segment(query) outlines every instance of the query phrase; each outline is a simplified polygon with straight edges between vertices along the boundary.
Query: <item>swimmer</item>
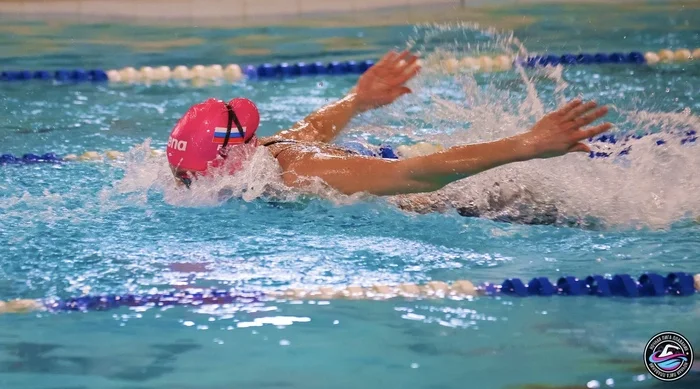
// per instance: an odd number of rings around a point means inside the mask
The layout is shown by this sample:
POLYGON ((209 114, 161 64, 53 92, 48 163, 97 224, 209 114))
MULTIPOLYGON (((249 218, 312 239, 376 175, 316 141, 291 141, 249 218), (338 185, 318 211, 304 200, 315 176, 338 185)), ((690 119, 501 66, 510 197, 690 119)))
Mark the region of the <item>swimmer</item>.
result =
POLYGON ((417 56, 407 51, 399 52, 391 51, 364 73, 346 96, 316 111, 286 130, 265 138, 255 137, 260 119, 257 107, 249 100, 238 97, 228 102, 211 99, 192 107, 175 125, 168 140, 167 157, 175 178, 186 186, 196 185, 197 178, 221 169, 231 175, 240 170, 246 157, 259 147, 264 147, 278 161, 284 184, 295 189, 303 190, 319 180, 342 194, 366 193, 383 196, 434 192, 453 182, 502 165, 534 159, 552 158, 574 152, 589 153, 585 140, 607 131, 613 126, 609 122, 587 127, 608 113, 607 107, 598 107, 595 102, 584 102, 577 99, 546 115, 527 131, 517 135, 491 142, 456 146, 430 154, 401 158, 365 149, 342 147, 331 143, 354 117, 360 114, 392 103, 402 96, 412 92, 405 84, 420 72, 417 56))

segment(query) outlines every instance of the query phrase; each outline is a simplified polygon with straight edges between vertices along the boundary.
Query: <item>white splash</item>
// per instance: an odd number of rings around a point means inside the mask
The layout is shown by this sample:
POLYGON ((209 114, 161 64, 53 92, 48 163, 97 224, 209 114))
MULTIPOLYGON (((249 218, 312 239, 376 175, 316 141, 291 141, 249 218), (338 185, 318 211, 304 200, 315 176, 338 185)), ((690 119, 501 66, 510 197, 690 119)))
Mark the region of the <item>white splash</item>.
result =
POLYGON ((247 202, 260 198, 278 201, 296 201, 305 196, 317 196, 332 200, 336 204, 349 204, 367 196, 362 195, 346 196, 338 193, 319 180, 313 182, 303 191, 293 190, 283 183, 280 165, 265 148, 258 148, 251 151, 239 149, 239 154, 230 159, 245 161, 239 171, 233 175, 225 174, 223 168, 216 173, 207 176, 197 177, 189 189, 177 182, 173 175, 164 155, 155 156, 151 154, 150 139, 133 148, 125 155, 125 159, 113 163, 124 170, 124 176, 113 185, 102 190, 100 196, 103 210, 118 203, 112 200, 117 196, 130 196, 129 203, 148 204, 148 194, 152 192, 161 193, 168 204, 187 207, 214 206, 220 205, 233 198, 240 198, 247 202))
MULTIPOLYGON (((593 143, 593 151, 604 151, 616 156, 631 145, 629 154, 613 158, 591 159, 584 154, 570 155, 556 159, 536 160, 509 165, 488 171, 453 184, 430 196, 398 196, 393 202, 406 208, 427 211, 452 207, 476 207, 481 215, 492 218, 521 214, 523 207, 550 211, 555 208, 558 221, 585 224, 585 219, 594 218, 604 225, 613 226, 637 225, 661 228, 681 219, 700 216, 700 177, 693 167, 700 166, 700 156, 694 144, 681 145, 681 141, 690 130, 700 134, 700 119, 687 108, 681 113, 621 109, 611 104, 612 111, 621 117, 616 126, 634 129, 626 133, 655 133, 640 139, 630 139, 624 143, 593 143), (658 146, 660 139, 667 143, 658 146)), ((445 45, 428 55, 426 62, 432 65, 411 85, 414 95, 396 105, 377 112, 368 119, 361 119, 356 130, 362 138, 371 135, 383 139, 409 138, 411 142, 426 141, 448 146, 489 141, 523 132, 546 112, 545 104, 535 88, 536 82, 555 83, 549 99, 561 104, 574 96, 567 96, 568 84, 562 79, 562 67, 528 70, 518 68, 487 81, 477 81, 474 74, 467 72, 448 74, 439 64, 441 59, 482 53, 526 55, 527 51, 513 35, 499 35, 492 30, 476 30, 474 25, 460 25, 424 27, 427 31, 418 30, 421 39, 412 41, 412 45, 426 44, 444 34, 451 36, 491 36, 490 42, 474 46, 457 41, 445 45), (401 126, 382 125, 381 117, 398 118, 409 106, 420 106, 420 114, 400 120, 401 126)), ((623 139, 626 135, 615 129, 616 138, 623 139)))

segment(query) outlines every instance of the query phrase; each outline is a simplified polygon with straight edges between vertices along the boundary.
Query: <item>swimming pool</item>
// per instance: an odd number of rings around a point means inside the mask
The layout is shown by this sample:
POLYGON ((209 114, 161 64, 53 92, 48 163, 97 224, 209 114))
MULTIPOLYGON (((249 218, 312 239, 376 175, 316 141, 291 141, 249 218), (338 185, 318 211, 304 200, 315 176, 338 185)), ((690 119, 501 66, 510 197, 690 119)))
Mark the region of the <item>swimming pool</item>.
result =
MULTIPOLYGON (((379 199, 300 199, 271 203, 248 191, 243 201, 235 196, 222 202, 212 191, 176 191, 164 161, 145 157, 144 147, 164 148, 171 125, 189 106, 206 98, 244 96, 256 101, 262 113, 261 133, 268 135, 287 126, 353 86, 354 76, 334 76, 202 86, 162 85, 54 85, 38 82, 1 84, 4 112, 0 132, 1 153, 80 153, 89 150, 129 152, 126 161, 0 167, 0 299, 74 296, 86 293, 139 293, 183 287, 238 287, 263 290, 280 287, 466 280, 499 282, 505 278, 547 276, 684 271, 698 273, 700 248, 698 154, 692 145, 661 148, 641 142, 625 163, 576 156, 511 166, 473 177, 443 191, 453 201, 469 202, 491 192, 496 181, 505 191, 523 187, 575 217, 587 216, 603 223, 605 227, 575 228, 510 224, 461 217, 454 211, 421 215, 406 213, 379 199)), ((0 388, 277 388, 366 387, 448 388, 587 387, 648 388, 663 384, 648 376, 642 361, 643 346, 657 331, 674 330, 700 345, 697 297, 642 299, 556 298, 480 298, 473 300, 312 301, 128 310, 65 314, 0 315, 0 388)), ((414 86, 416 95, 355 121, 345 138, 400 143, 412 140, 438 140, 446 145, 491 139, 516 131, 539 105, 551 108, 564 96, 582 95, 616 107, 612 115, 620 133, 651 129, 667 135, 698 129, 700 66, 696 63, 652 67, 597 66, 564 68, 562 74, 528 71, 529 82, 515 72, 452 76, 430 68, 414 86)), ((328 29, 268 28, 238 30, 149 28, 112 25, 85 26, 36 23, 28 34, 25 22, 0 36, 3 67, 25 68, 94 67, 115 68, 127 66, 374 58, 386 49, 413 39, 425 46, 449 51, 477 42, 489 50, 499 47, 494 37, 465 28, 349 27, 328 29), (321 37, 328 32, 345 38, 330 41, 321 37)), ((593 6, 534 6, 497 11, 535 19, 515 32, 529 50, 555 52, 641 50, 698 46, 699 39, 694 23, 700 16, 696 2, 681 10, 677 4, 633 8, 593 6)), ((255 170, 270 186, 275 184, 273 171, 262 162, 255 170)), ((698 387, 698 374, 690 373, 677 387, 698 387)), ((253 180, 219 182, 239 192, 253 180)))

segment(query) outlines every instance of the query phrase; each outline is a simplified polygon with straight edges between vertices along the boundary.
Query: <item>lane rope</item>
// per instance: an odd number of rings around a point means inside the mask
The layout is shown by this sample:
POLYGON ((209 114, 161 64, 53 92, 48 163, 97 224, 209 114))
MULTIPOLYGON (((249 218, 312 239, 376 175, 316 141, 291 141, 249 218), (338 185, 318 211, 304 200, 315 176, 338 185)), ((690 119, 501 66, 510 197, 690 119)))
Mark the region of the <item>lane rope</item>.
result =
MULTIPOLYGON (((373 60, 355 61, 309 62, 251 65, 228 64, 224 66, 219 64, 186 66, 180 65, 172 68, 168 66, 145 66, 138 69, 131 67, 107 70, 97 69, 61 69, 53 71, 41 70, 7 70, 0 72, 0 81, 54 80, 61 83, 70 82, 152 83, 172 80, 189 81, 224 80, 230 82, 237 82, 244 78, 251 79, 267 79, 313 75, 338 75, 361 74, 375 64, 373 60)), ((700 59, 700 47, 693 50, 682 48, 674 50, 665 49, 655 52, 651 51, 644 53, 639 51, 604 53, 587 53, 555 55, 554 54, 532 55, 526 58, 504 55, 455 58, 442 59, 435 65, 449 73, 462 71, 481 72, 507 71, 517 64, 528 68, 549 66, 600 65, 606 64, 651 65, 662 63, 680 63, 700 59)))
POLYGON ((262 302, 268 300, 337 300, 341 299, 360 300, 384 300, 396 298, 417 299, 461 299, 482 296, 530 297, 539 296, 584 296, 636 298, 670 296, 693 296, 700 290, 700 274, 693 275, 681 272, 672 272, 665 276, 655 273, 644 273, 636 279, 627 274, 616 274, 609 278, 599 275, 592 275, 582 279, 571 276, 560 277, 554 284, 547 277, 534 277, 527 284, 518 278, 505 279, 501 284, 484 283, 476 285, 469 280, 460 280, 449 283, 441 281, 432 281, 423 285, 417 284, 382 285, 366 286, 351 285, 342 287, 320 287, 312 289, 285 289, 274 291, 245 291, 210 289, 147 294, 125 294, 89 295, 64 299, 47 299, 43 300, 19 299, 0 303, 0 313, 22 313, 34 311, 64 312, 75 311, 101 311, 123 307, 197 306, 202 305, 262 302))

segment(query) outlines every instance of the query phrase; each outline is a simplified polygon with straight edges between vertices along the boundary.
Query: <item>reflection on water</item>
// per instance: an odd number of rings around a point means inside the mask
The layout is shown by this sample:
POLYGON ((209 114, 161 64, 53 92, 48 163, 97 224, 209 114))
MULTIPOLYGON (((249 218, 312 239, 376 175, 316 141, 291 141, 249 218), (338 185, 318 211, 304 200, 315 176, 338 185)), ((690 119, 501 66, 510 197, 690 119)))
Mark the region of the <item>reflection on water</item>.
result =
MULTIPOLYGON (((5 115, 0 122, 0 151, 78 153, 114 149, 130 153, 123 162, 8 167, 0 169, 0 299, 79 295, 83 293, 138 293, 191 286, 253 289, 465 279, 498 282, 507 277, 521 277, 656 272, 676 270, 697 271, 700 227, 683 221, 683 211, 697 212, 697 152, 676 144, 661 149, 645 141, 635 143, 627 165, 579 158, 529 164, 480 175, 439 194, 450 201, 481 199, 497 204, 505 198, 554 200, 558 211, 597 216, 625 226, 596 230, 513 225, 459 216, 455 210, 416 216, 376 199, 314 199, 293 197, 270 205, 252 190, 245 199, 220 199, 205 190, 177 191, 165 161, 145 158, 147 145, 163 149, 172 124, 191 104, 210 97, 246 96, 257 102, 263 114, 261 132, 267 135, 284 127, 346 91, 356 79, 350 76, 237 83, 233 85, 100 85, 2 84, 5 115), (498 182, 499 196, 487 196, 498 182), (642 196, 656 192, 655 202, 642 196)), ((669 326, 691 337, 697 332, 698 299, 603 299, 567 298, 436 300, 266 302, 258 305, 129 309, 81 314, 0 316, 0 388, 14 388, 186 389, 198 388, 327 388, 329 381, 337 388, 448 388, 468 386, 494 388, 576 388, 613 379, 617 388, 648 388, 658 384, 642 375, 641 348, 652 334, 669 326)), ((399 143, 420 139, 450 144, 492 139, 523 128, 543 109, 554 107, 561 98, 578 94, 614 105, 613 116, 620 132, 650 129, 670 138, 696 125, 695 70, 674 65, 654 68, 583 67, 554 72, 509 72, 489 75, 449 74, 432 67, 415 83, 416 94, 387 109, 357 119, 346 136, 399 143)), ((46 67, 167 65, 374 56, 413 37, 427 52, 438 46, 454 56, 498 48, 493 34, 456 27, 433 28, 429 42, 415 37, 424 27, 193 29, 105 24, 80 27, 66 23, 12 36, 10 26, 2 25, 0 56, 5 67, 46 67), (56 34, 55 52, 36 50, 37 55, 16 56, 24 43, 42 48, 56 34)), ((557 16, 563 6, 487 10, 534 22, 514 32, 529 50, 614 50, 651 49, 697 42, 684 23, 698 14, 643 7, 635 17, 620 17, 626 6, 574 7, 576 17, 557 16)), ((275 165, 262 156, 250 177, 222 179, 212 184, 242 189, 247 183, 274 182, 275 165)), ((695 388, 697 380, 691 374, 682 382, 695 388)))

